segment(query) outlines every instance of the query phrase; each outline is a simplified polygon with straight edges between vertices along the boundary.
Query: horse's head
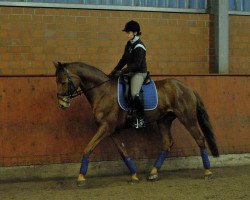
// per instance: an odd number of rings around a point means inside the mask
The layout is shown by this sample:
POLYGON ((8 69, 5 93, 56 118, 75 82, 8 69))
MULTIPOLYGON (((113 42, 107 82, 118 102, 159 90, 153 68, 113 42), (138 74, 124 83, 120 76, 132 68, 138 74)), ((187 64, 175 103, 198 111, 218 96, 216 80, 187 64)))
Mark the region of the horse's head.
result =
POLYGON ((77 90, 79 87, 81 82, 79 77, 75 74, 73 69, 69 68, 67 64, 63 64, 59 62, 58 63, 54 63, 54 64, 56 68, 56 75, 57 89, 57 93, 58 103, 61 108, 68 108, 70 105, 70 100, 76 96, 77 96, 80 94, 77 90))

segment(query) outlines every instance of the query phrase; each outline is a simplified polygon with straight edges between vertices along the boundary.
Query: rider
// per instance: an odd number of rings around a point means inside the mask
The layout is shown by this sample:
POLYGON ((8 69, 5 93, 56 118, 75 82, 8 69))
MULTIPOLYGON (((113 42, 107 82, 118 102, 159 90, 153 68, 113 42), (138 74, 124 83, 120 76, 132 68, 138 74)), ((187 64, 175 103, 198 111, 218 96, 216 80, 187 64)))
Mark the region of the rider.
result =
POLYGON ((117 65, 114 69, 109 75, 111 77, 115 75, 122 76, 120 75, 125 75, 130 77, 130 82, 132 102, 133 109, 136 110, 136 114, 137 116, 133 123, 134 128, 138 128, 145 127, 144 116, 144 103, 139 94, 143 83, 147 75, 146 53, 146 49, 140 38, 141 33, 140 30, 140 26, 138 22, 132 20, 127 22, 123 30, 126 34, 128 41, 125 47, 124 53, 122 57, 117 65), (126 64, 128 64, 126 68, 122 69, 126 64))

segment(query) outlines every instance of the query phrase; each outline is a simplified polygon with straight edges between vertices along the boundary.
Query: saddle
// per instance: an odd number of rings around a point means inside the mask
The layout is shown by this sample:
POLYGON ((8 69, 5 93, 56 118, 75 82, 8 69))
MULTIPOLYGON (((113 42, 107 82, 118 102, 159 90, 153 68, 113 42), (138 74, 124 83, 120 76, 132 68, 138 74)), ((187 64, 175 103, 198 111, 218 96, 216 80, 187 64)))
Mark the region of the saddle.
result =
MULTIPOLYGON (((149 73, 147 73, 147 77, 145 79, 140 92, 140 96, 144 99, 144 110, 147 111, 153 110, 157 107, 158 103, 158 96, 156 87, 154 81, 150 78, 149 73)), ((131 103, 130 90, 130 86, 129 81, 130 81, 127 77, 121 76, 123 77, 119 77, 118 82, 118 101, 119 105, 123 110, 128 111, 132 109, 131 103)))

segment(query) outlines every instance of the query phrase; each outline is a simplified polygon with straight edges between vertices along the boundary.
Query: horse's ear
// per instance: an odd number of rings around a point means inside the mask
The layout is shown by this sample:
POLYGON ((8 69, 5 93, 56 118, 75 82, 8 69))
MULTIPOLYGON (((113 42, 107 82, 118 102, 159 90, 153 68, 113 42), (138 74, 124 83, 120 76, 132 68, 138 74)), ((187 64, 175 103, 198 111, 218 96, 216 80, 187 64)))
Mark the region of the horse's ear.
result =
POLYGON ((54 65, 55 68, 58 69, 58 63, 57 63, 53 61, 52 61, 54 65))
POLYGON ((62 63, 60 62, 54 62, 53 60, 53 63, 56 69, 58 69, 62 67, 62 63))

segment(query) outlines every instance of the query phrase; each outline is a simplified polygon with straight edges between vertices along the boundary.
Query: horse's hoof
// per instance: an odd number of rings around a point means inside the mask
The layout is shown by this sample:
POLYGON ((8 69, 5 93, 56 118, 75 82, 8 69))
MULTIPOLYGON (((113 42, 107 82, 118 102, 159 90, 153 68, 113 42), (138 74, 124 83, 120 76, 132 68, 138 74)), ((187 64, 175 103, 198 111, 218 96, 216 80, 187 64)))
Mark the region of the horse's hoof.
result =
POLYGON ((141 181, 138 179, 131 179, 127 182, 132 185, 137 184, 141 181))
POLYGON ((210 180, 214 178, 214 175, 212 174, 206 174, 208 175, 204 175, 204 180, 210 180))
POLYGON ((159 179, 158 173, 153 173, 155 174, 149 174, 149 176, 147 178, 148 181, 158 181, 159 179))
POLYGON ((79 181, 78 179, 77 184, 77 186, 80 187, 85 187, 86 183, 86 180, 83 180, 79 181))
POLYGON ((209 180, 213 178, 213 174, 210 169, 206 169, 204 174, 204 178, 205 180, 209 180))

